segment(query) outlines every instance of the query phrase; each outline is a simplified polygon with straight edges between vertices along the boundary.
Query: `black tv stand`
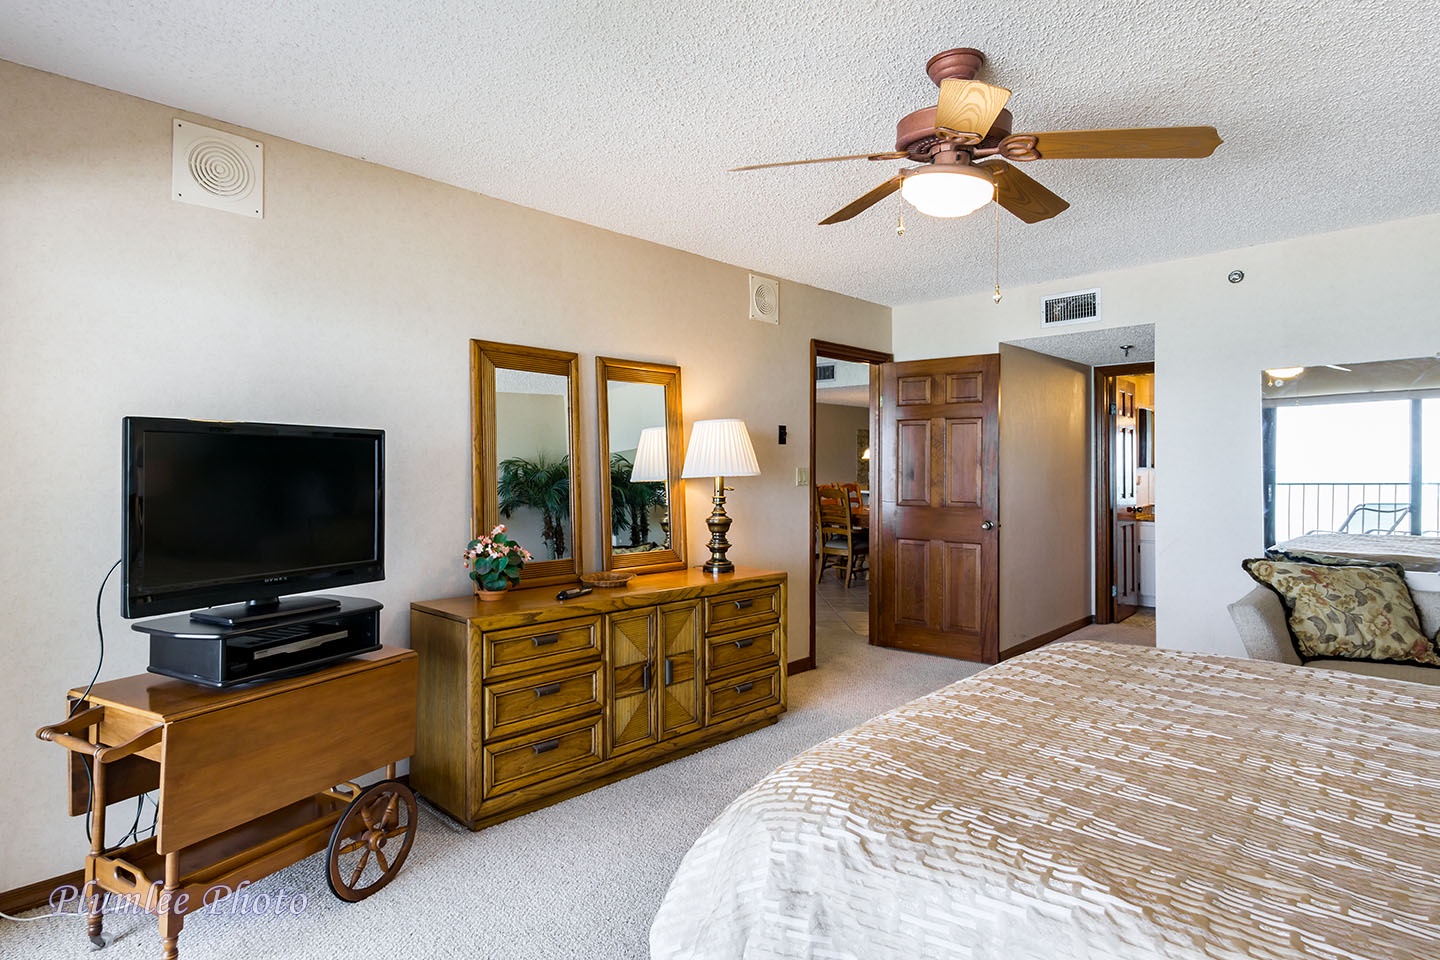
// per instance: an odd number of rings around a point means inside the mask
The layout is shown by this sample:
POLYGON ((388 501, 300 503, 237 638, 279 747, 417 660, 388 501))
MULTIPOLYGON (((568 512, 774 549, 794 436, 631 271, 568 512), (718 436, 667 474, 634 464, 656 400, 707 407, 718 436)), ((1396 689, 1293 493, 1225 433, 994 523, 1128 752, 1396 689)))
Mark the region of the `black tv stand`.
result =
POLYGON ((314 612, 334 610, 340 606, 340 601, 335 597, 303 594, 282 598, 276 597, 250 600, 246 602, 200 609, 189 614, 190 619, 195 622, 231 627, 247 626, 264 622, 276 621, 314 612))
POLYGON ((133 623, 132 629, 150 635, 150 672, 213 687, 225 687, 302 672, 321 665, 379 649, 379 601, 355 597, 311 596, 294 599, 322 602, 302 613, 286 612, 247 620, 236 626, 207 622, 184 614, 133 623))

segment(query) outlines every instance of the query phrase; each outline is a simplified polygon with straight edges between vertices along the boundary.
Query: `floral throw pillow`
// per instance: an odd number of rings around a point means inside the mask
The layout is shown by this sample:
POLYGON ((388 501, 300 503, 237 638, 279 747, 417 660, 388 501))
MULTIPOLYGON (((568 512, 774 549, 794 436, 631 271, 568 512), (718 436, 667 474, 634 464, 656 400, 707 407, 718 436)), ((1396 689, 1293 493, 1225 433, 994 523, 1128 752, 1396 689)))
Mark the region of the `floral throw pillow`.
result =
POLYGON ((1286 609, 1291 636, 1302 662, 1315 659, 1361 659, 1415 663, 1440 667, 1440 652, 1420 630, 1419 619, 1400 565, 1377 563, 1345 564, 1303 562, 1261 558, 1244 560, 1242 566, 1253 579, 1276 592, 1286 609))

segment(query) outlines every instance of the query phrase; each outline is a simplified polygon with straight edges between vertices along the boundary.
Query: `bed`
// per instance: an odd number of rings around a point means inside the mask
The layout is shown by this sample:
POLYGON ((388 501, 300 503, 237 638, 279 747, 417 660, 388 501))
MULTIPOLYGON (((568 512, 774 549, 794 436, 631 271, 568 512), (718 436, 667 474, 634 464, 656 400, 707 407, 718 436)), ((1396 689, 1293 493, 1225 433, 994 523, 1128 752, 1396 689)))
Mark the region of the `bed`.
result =
POLYGON ((1325 554, 1374 561, 1387 561, 1401 564, 1406 570, 1430 573, 1440 572, 1440 537, 1403 534, 1365 534, 1315 533, 1297 537, 1278 544, 1275 549, 1294 553, 1325 554))
POLYGON ((992 960, 1106 960, 1318 958, 1322 960, 1433 960, 1440 955, 1440 689, 1277 664, 1100 643, 1051 644, 924 697, 799 754, 737 799, 701 836, 683 860, 651 928, 652 958, 988 958, 992 960))

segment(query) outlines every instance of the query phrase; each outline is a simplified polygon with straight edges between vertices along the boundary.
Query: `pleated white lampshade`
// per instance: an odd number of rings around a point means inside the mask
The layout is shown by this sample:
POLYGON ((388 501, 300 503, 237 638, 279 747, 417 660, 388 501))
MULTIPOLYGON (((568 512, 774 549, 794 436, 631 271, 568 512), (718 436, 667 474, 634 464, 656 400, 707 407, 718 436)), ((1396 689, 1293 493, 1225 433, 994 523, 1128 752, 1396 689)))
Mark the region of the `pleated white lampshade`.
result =
POLYGON ((630 478, 631 482, 651 482, 668 480, 668 455, 666 431, 665 427, 649 427, 641 430, 630 478))
POLYGON ((716 419, 696 422, 693 427, 682 473, 683 478, 751 476, 760 474, 757 461, 744 421, 739 419, 716 419))

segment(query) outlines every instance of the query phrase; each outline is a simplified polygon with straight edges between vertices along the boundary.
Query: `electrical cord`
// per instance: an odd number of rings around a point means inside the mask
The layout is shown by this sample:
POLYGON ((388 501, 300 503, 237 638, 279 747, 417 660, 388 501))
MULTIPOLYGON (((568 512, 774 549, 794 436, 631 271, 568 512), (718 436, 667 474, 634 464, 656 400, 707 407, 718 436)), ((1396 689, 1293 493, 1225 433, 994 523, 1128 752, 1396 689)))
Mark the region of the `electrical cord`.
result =
POLYGON ((81 697, 72 704, 69 716, 73 716, 85 700, 97 680, 103 665, 104 653, 104 639, 101 606, 104 589, 114 571, 120 566, 122 560, 117 560, 107 572, 97 592, 95 615, 99 648, 99 656, 95 670, 81 697))

